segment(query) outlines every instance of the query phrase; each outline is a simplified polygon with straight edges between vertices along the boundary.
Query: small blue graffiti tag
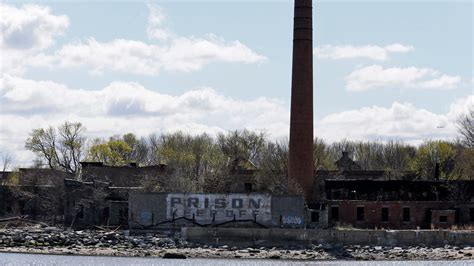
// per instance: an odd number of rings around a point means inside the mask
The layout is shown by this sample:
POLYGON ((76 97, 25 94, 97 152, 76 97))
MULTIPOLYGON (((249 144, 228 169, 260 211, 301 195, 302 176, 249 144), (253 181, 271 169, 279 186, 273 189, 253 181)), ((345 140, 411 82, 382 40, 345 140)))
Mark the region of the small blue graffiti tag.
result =
POLYGON ((284 224, 288 224, 299 225, 303 224, 304 221, 302 217, 298 216, 282 216, 282 223, 284 224))
POLYGON ((152 214, 153 213, 149 212, 144 211, 146 212, 141 212, 140 214, 140 218, 141 222, 146 223, 150 223, 152 219, 152 214))

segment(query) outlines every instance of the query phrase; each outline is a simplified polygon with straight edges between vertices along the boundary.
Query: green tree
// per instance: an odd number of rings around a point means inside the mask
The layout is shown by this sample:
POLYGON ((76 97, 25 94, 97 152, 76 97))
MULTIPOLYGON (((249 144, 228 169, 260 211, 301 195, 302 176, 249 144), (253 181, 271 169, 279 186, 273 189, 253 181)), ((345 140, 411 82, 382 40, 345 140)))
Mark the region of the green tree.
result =
POLYGON ((112 139, 107 142, 101 142, 100 140, 96 140, 94 144, 89 148, 88 155, 88 160, 102 162, 107 165, 112 166, 122 166, 130 163, 130 156, 132 149, 129 144, 124 141, 112 139))
POLYGON ((314 140, 313 145, 313 154, 314 168, 315 170, 324 169, 329 170, 327 169, 332 169, 334 166, 334 161, 332 161, 331 152, 328 145, 321 139, 316 137, 314 140))
POLYGON ((456 145, 455 166, 453 173, 454 178, 462 179, 467 180, 474 180, 474 148, 468 148, 462 145, 456 145))
POLYGON ((170 134, 162 135, 159 147, 157 149, 158 156, 161 160, 161 163, 167 164, 170 169, 174 169, 173 178, 170 182, 173 190, 202 192, 222 188, 224 180, 223 176, 225 175, 224 168, 226 164, 226 159, 219 147, 209 135, 205 134, 194 136, 188 135, 181 132, 170 134))
POLYGON ((232 161, 237 158, 243 158, 248 160, 258 166, 261 152, 266 142, 266 135, 262 132, 258 133, 247 130, 239 131, 231 131, 225 134, 220 133, 217 137, 217 143, 221 149, 224 155, 228 157, 230 161, 232 161))
POLYGON ((433 141, 429 140, 431 141, 426 141, 419 147, 413 160, 411 164, 411 168, 417 172, 421 178, 426 179, 430 179, 434 177, 436 165, 438 163, 440 167, 439 177, 443 179, 449 179, 454 178, 453 172, 455 165, 455 149, 453 144, 449 142, 440 140, 433 141))

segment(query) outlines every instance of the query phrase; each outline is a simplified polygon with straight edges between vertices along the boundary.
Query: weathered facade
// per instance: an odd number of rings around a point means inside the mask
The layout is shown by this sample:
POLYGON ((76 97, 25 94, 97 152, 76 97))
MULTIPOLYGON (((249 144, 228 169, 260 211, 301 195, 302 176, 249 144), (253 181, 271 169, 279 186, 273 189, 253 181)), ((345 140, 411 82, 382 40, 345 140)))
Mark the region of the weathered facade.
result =
POLYGON ((132 163, 126 166, 107 166, 99 162, 81 162, 81 180, 86 182, 99 181, 105 182, 114 187, 137 187, 141 186, 149 179, 158 179, 164 175, 167 170, 166 165, 158 165, 139 167, 136 164, 132 163))
POLYGON ((164 177, 167 173, 166 165, 160 165, 143 167, 139 167, 135 164, 131 164, 127 166, 106 166, 101 163, 95 162, 82 162, 81 181, 69 179, 64 179, 65 189, 65 207, 64 216, 65 224, 77 227, 86 227, 95 225, 112 226, 127 226, 128 220, 128 194, 133 191, 141 191, 148 181, 165 182, 164 177))
POLYGON ((324 196, 324 201, 320 201, 327 213, 329 226, 350 226, 360 228, 421 229, 438 228, 450 228, 454 226, 460 226, 474 224, 474 182, 465 180, 437 180, 433 178, 429 180, 421 179, 413 172, 408 171, 393 173, 386 171, 364 171, 344 153, 341 159, 336 162, 338 170, 330 171, 317 171, 320 181, 319 186, 324 196))
POLYGON ((228 194, 172 193, 131 193, 129 200, 129 218, 130 226, 135 229, 167 227, 196 226, 221 226, 225 225, 242 226, 301 228, 305 226, 306 213, 304 209, 304 199, 300 196, 276 196, 268 194, 238 194, 234 193, 228 194))
POLYGON ((65 192, 64 222, 66 226, 81 227, 88 227, 97 225, 102 226, 127 226, 128 220, 128 192, 141 190, 141 187, 111 187, 106 183, 99 181, 87 182, 83 182, 75 180, 65 180, 65 192))
POLYGON ((255 178, 259 170, 252 164, 242 159, 235 160, 226 179, 229 183, 224 194, 143 193, 143 184, 150 180, 166 183, 168 171, 165 166, 139 167, 134 166, 110 167, 97 163, 83 163, 83 170, 78 180, 68 173, 46 169, 21 169, 17 172, 2 173, 3 186, 0 186, 0 216, 24 214, 41 219, 46 214, 58 222, 62 216, 66 226, 87 227, 98 225, 127 227, 129 222, 136 228, 225 225, 232 226, 303 227, 309 228, 344 227, 406 229, 450 228, 474 224, 474 181, 451 181, 420 178, 414 172, 364 171, 345 152, 335 164, 337 170, 319 170, 315 172, 315 192, 319 190, 319 196, 306 204, 302 197, 270 195, 256 189, 255 178))
POLYGON ((72 175, 64 172, 50 169, 26 168, 21 168, 16 172, 2 172, 2 183, 0 187, 0 216, 4 216, 27 215, 34 219, 52 220, 53 222, 60 221, 64 211, 63 205, 64 193, 64 178, 72 177, 72 175))

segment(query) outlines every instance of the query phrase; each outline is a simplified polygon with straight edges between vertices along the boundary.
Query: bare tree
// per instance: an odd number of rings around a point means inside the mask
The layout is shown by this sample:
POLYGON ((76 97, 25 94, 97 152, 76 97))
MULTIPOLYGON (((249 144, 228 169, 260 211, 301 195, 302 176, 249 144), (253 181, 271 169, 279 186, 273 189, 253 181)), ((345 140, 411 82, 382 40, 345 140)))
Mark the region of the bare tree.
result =
POLYGON ((459 132, 461 134, 462 138, 462 143, 469 148, 474 148, 474 107, 471 107, 468 114, 459 118, 457 123, 459 132))
POLYGON ((13 160, 12 156, 8 153, 6 152, 2 154, 0 159, 3 166, 2 167, 2 171, 5 172, 10 167, 13 160))
POLYGON ((25 146, 27 149, 32 151, 52 169, 63 170, 70 173, 76 173, 79 169, 79 163, 83 156, 82 152, 85 141, 83 134, 85 130, 81 123, 66 122, 59 126, 57 130, 52 127, 35 129, 30 133, 30 137, 26 141, 25 146))

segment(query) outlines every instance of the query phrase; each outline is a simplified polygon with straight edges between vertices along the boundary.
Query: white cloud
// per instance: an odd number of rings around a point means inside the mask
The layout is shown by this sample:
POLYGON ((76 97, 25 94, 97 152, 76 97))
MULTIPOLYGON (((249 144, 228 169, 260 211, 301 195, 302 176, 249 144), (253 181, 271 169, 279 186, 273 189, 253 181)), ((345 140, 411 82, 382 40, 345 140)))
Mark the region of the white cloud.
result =
POLYGON ((393 88, 408 88, 431 89, 453 89, 462 82, 460 76, 452 76, 440 73, 440 72, 432 69, 412 67, 400 68, 395 67, 391 68, 385 68, 379 65, 372 65, 356 69, 346 77, 346 88, 350 91, 364 91, 375 88, 384 88, 388 87, 393 88))
POLYGON ((63 15, 60 16, 52 15, 50 8, 44 6, 32 5, 23 5, 20 9, 0 2, 0 23, 2 31, 0 39, 0 43, 3 49, 14 49, 18 50, 43 49, 49 47, 54 41, 55 37, 62 34, 69 25, 69 21, 67 17, 63 15))
POLYGON ((2 72, 15 73, 22 73, 29 59, 34 56, 39 52, 49 47, 53 44, 56 37, 62 35, 69 25, 69 20, 67 16, 63 15, 53 15, 50 8, 44 6, 34 5, 24 5, 18 8, 0 2, 0 25, 1 29, 0 38, 0 53, 1 57, 0 64, 2 72))
POLYGON ((316 122, 315 134, 329 141, 335 141, 343 139, 360 140, 402 140, 414 144, 418 144, 427 139, 454 139, 457 135, 457 130, 456 121, 459 116, 466 113, 469 107, 474 108, 474 95, 470 95, 465 98, 459 99, 451 105, 448 114, 436 114, 424 109, 418 108, 412 104, 394 102, 389 108, 376 106, 368 107, 331 114, 316 122))
MULTIPOLYGON (((12 76, 4 75, 0 82, 0 150, 12 153, 18 164, 27 165, 34 156, 22 147, 29 132, 34 128, 58 125, 66 120, 82 122, 86 126, 89 137, 102 137, 131 132, 144 137, 153 132, 173 132, 179 130, 193 134, 206 132, 212 134, 224 131, 237 129, 266 130, 273 139, 287 136, 289 129, 289 107, 287 103, 276 99, 260 98, 252 100, 240 100, 227 97, 210 88, 198 88, 179 95, 164 94, 132 82, 114 82, 99 90, 74 89, 51 81, 36 81, 12 76)), ((447 114, 437 114, 418 108, 412 104, 394 102, 391 107, 372 106, 331 114, 315 121, 315 135, 329 141, 336 141, 345 138, 356 140, 378 140, 399 139, 416 144, 427 138, 442 139, 451 139, 458 135, 455 122, 459 115, 466 113, 469 106, 474 106, 474 95, 453 102, 447 114), (445 128, 437 128, 441 124, 445 128)))
POLYGON ((266 58, 238 41, 227 41, 212 34, 202 37, 182 37, 162 28, 164 17, 162 10, 158 6, 150 4, 147 32, 150 39, 158 40, 158 44, 125 39, 116 39, 105 42, 100 42, 93 38, 66 44, 54 52, 42 51, 53 42, 53 38, 62 32, 68 25, 68 18, 64 16, 53 16, 49 7, 39 6, 25 6, 22 10, 6 5, 1 6, 7 11, 13 10, 14 16, 2 17, 2 25, 7 25, 7 31, 2 38, 2 42, 9 45, 14 42, 11 40, 21 39, 22 46, 37 47, 28 53, 10 49, 1 52, 6 55, 2 61, 4 73, 21 74, 27 67, 47 67, 51 69, 74 68, 83 68, 95 74, 111 71, 141 75, 157 75, 162 71, 182 71, 186 72, 199 70, 207 64, 218 62, 231 63, 262 63, 266 58), (11 37, 17 35, 21 37, 11 37))
POLYGON ((155 4, 149 3, 147 5, 149 9, 148 23, 147 30, 147 34, 149 39, 164 40, 168 39, 172 33, 168 30, 161 27, 163 27, 163 23, 166 17, 163 11, 160 7, 155 4))
POLYGON ((174 38, 170 43, 157 45, 136 41, 121 39, 117 39, 110 42, 99 42, 92 38, 86 41, 66 45, 51 55, 39 55, 31 61, 31 65, 55 68, 83 67, 94 73, 102 73, 106 71, 113 71, 143 75, 157 75, 162 71, 183 71, 187 72, 198 70, 204 66, 213 62, 226 62, 255 63, 262 62, 265 58, 244 45, 237 41, 229 42, 214 36, 209 36, 205 38, 174 38))
POLYGON ((254 130, 268 130, 273 136, 280 137, 287 132, 288 111, 284 103, 273 99, 261 98, 245 101, 226 97, 210 88, 198 88, 176 96, 161 93, 148 89, 137 83, 127 82, 114 82, 100 90, 73 89, 51 81, 35 81, 12 76, 4 75, 0 83, 0 150, 12 152, 19 164, 28 164, 32 158, 32 154, 24 151, 23 144, 31 129, 51 125, 58 125, 66 120, 82 122, 87 128, 89 136, 105 137, 130 131, 143 136, 153 132, 170 132, 181 130, 193 134, 205 132, 213 134, 227 130, 247 128, 254 130))
POLYGON ((385 46, 367 45, 363 46, 343 45, 324 45, 316 47, 314 53, 317 58, 338 60, 341 59, 366 58, 379 61, 383 61, 388 59, 390 53, 406 53, 414 50, 413 46, 404 45, 396 43, 385 46))

